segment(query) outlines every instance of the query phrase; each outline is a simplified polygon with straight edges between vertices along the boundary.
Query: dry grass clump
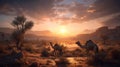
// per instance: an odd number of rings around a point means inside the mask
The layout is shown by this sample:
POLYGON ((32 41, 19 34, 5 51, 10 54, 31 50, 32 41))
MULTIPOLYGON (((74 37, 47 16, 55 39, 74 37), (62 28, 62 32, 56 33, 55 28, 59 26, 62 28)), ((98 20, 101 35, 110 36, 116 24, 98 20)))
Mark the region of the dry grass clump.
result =
POLYGON ((42 57, 49 57, 50 56, 50 52, 46 49, 44 49, 43 51, 42 49, 41 56, 42 57))
POLYGON ((97 66, 108 67, 120 67, 120 49, 118 47, 114 46, 115 47, 108 47, 108 48, 104 50, 100 50, 100 52, 96 55, 92 57, 89 58, 87 62, 89 65, 97 66))
POLYGON ((55 61, 57 66, 58 67, 66 67, 70 64, 69 60, 68 60, 65 58, 61 58, 57 61, 55 61))
POLYGON ((35 50, 33 46, 31 45, 27 45, 29 44, 25 45, 23 49, 28 52, 33 53, 35 53, 35 50))

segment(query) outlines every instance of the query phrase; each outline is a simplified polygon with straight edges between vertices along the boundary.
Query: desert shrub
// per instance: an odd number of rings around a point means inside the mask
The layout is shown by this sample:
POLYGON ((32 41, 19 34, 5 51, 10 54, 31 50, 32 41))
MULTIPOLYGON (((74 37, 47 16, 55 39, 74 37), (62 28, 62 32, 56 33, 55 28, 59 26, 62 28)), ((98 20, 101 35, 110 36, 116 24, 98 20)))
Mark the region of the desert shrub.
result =
POLYGON ((114 49, 109 52, 110 53, 111 59, 115 60, 120 62, 120 49, 114 49))
POLYGON ((30 45, 26 45, 25 47, 24 45, 24 50, 29 51, 27 52, 34 53, 35 52, 32 46, 30 45))
POLYGON ((21 52, 17 52, 15 51, 10 54, 5 56, 0 59, 0 67, 24 67, 22 66, 26 67, 28 65, 24 63, 26 63, 23 57, 23 53, 21 52))
POLYGON ((91 65, 98 65, 101 64, 99 65, 103 64, 104 61, 106 57, 106 53, 103 51, 100 52, 94 56, 89 57, 87 61, 88 64, 91 65))
POLYGON ((49 51, 47 49, 43 49, 45 50, 42 50, 41 55, 41 57, 49 57, 50 55, 49 51))
POLYGON ((77 49, 73 51, 73 55, 75 56, 84 57, 86 56, 86 51, 85 50, 77 49))
POLYGON ((70 64, 69 60, 68 60, 65 58, 61 58, 57 61, 55 61, 57 66, 58 67, 67 67, 68 65, 69 64, 70 64))
POLYGON ((112 50, 103 50, 105 51, 102 50, 96 55, 92 57, 90 57, 87 61, 87 63, 90 65, 99 66, 103 65, 102 66, 117 67, 120 67, 120 49, 114 48, 116 47, 110 48, 112 47, 109 48, 107 48, 112 50))

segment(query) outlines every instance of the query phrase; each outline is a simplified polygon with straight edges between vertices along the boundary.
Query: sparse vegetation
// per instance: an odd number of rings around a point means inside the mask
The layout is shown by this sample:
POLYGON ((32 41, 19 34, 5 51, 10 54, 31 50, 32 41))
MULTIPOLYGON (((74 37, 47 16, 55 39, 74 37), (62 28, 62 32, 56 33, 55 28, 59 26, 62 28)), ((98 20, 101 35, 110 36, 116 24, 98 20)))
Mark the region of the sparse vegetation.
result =
POLYGON ((66 67, 70 64, 68 60, 65 58, 60 58, 60 60, 56 61, 56 63, 57 67, 66 67))
MULTIPOLYGON (((86 61, 89 62, 87 63, 93 66, 97 66, 108 67, 119 67, 120 65, 120 56, 119 58, 120 54, 120 51, 118 47, 111 47, 113 48, 109 47, 104 50, 101 50, 98 54, 88 59, 90 60, 86 61), (109 50, 110 49, 112 50, 109 50)), ((116 46, 116 45, 115 44, 115 46, 116 46)))
POLYGON ((13 33, 12 32, 12 37, 16 44, 17 49, 22 50, 23 40, 24 42, 24 36, 27 30, 31 29, 33 26, 33 22, 31 21, 26 21, 26 20, 25 16, 19 16, 15 17, 15 18, 11 24, 15 29, 13 33))
POLYGON ((25 45, 24 48, 24 50, 28 52, 33 53, 35 52, 34 47, 33 49, 32 45, 25 45))
POLYGON ((50 56, 50 52, 46 49, 43 49, 41 53, 41 57, 49 57, 50 56))
MULTIPOLYGON (((79 47, 75 49, 70 51, 67 47, 63 46, 63 48, 61 48, 65 51, 63 51, 63 55, 60 56, 61 58, 57 57, 57 58, 55 58, 52 52, 53 51, 50 47, 48 41, 44 41, 44 43, 42 43, 42 41, 39 42, 35 41, 37 42, 32 43, 29 41, 27 42, 25 42, 24 45, 23 51, 26 56, 24 56, 25 58, 26 59, 22 58, 20 59, 22 60, 18 60, 14 62, 16 63, 11 65, 19 65, 21 67, 26 66, 30 67, 28 66, 33 66, 34 64, 34 62, 36 62, 40 65, 40 62, 39 64, 38 62, 41 61, 37 59, 43 58, 45 59, 50 58, 47 60, 53 60, 56 64, 57 67, 62 67, 60 66, 66 67, 70 65, 69 60, 65 59, 71 57, 72 57, 76 58, 76 60, 78 63, 76 65, 78 64, 78 66, 83 66, 79 64, 82 62, 86 62, 80 59, 78 61, 77 58, 81 57, 81 58, 85 58, 86 56, 86 51, 80 48, 79 47), (60 60, 55 60, 58 59, 59 58, 59 59, 60 60), (40 42, 41 42, 41 44, 39 44, 40 42), (33 61, 30 60, 35 60, 33 61)), ((99 53, 94 56, 95 55, 88 57, 87 61, 86 59, 87 63, 85 63, 91 66, 96 67, 103 65, 101 66, 103 67, 113 67, 111 66, 119 67, 120 63, 119 64, 120 60, 120 50, 119 50, 120 48, 119 47, 120 45, 116 44, 114 45, 103 45, 99 51, 99 53)), ((2 53, 0 55, 1 57, 5 57, 4 56, 12 54, 13 55, 18 53, 19 52, 16 48, 15 51, 16 52, 9 53, 10 51, 6 49, 2 49, 7 47, 8 46, 4 46, 2 47, 1 45, 1 49, 0 49, 2 53)), ((46 62, 45 64, 41 64, 43 66, 50 66, 47 64, 51 63, 50 65, 53 63, 45 61, 46 62)), ((8 67, 10 66, 9 64, 8 67)))

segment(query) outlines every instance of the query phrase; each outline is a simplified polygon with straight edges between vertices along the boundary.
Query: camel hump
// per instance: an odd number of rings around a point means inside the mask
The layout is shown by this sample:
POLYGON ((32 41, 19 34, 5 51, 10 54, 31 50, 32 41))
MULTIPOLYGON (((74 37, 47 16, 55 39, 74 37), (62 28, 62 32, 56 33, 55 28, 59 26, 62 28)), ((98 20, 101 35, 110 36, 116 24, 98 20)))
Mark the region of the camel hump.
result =
POLYGON ((86 41, 85 45, 88 46, 89 45, 90 46, 97 45, 91 40, 87 40, 89 41, 86 41))
POLYGON ((88 40, 87 42, 94 42, 92 40, 88 40))
POLYGON ((91 44, 95 43, 91 40, 89 40, 85 42, 87 43, 85 44, 91 44))

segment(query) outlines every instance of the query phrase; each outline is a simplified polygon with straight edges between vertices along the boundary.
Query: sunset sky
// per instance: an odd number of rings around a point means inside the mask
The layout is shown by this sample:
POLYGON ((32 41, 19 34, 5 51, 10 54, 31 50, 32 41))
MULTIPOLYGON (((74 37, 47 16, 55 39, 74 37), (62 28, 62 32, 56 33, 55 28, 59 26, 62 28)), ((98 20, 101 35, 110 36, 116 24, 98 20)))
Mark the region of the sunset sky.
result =
POLYGON ((18 15, 24 15, 29 19, 27 20, 32 20, 34 23, 34 27, 31 29, 34 31, 49 31, 54 34, 59 36, 74 36, 78 34, 90 33, 94 31, 98 28, 104 26, 114 27, 120 25, 120 0, 0 0, 0 27, 7 27, 11 28, 12 27, 10 24, 14 18, 15 17, 18 15))

